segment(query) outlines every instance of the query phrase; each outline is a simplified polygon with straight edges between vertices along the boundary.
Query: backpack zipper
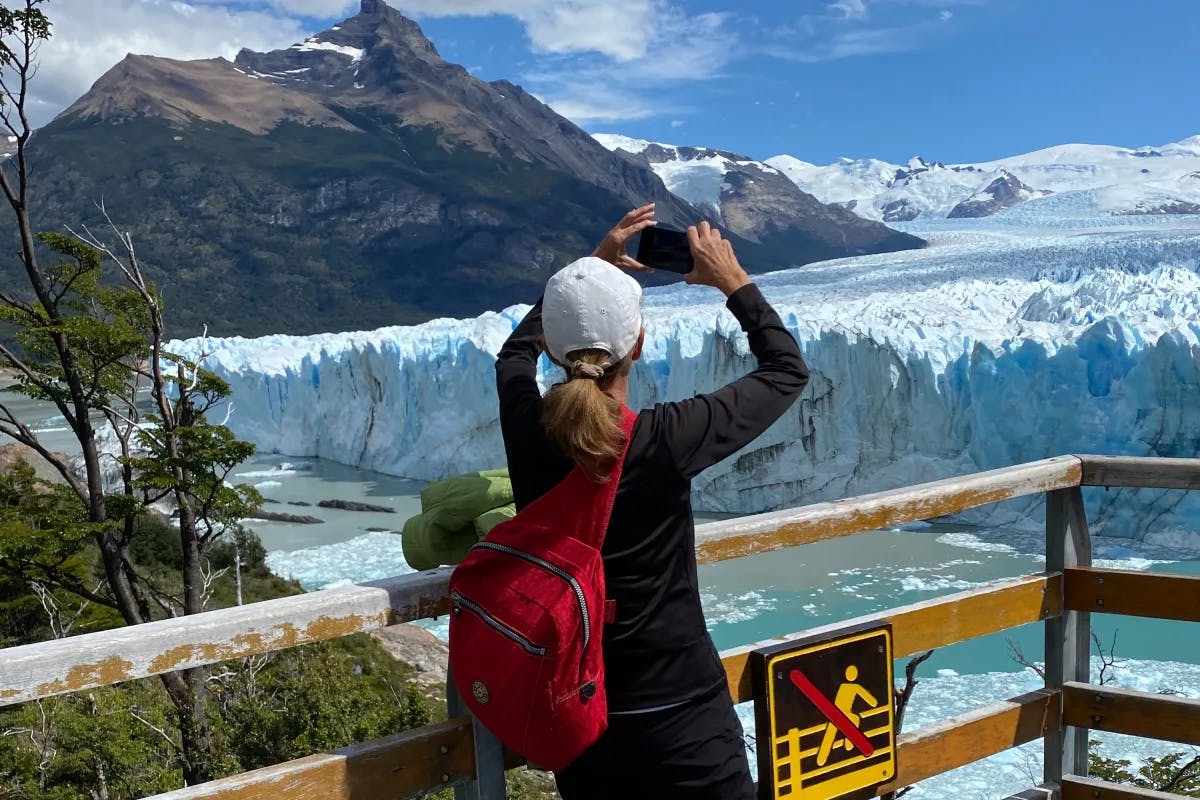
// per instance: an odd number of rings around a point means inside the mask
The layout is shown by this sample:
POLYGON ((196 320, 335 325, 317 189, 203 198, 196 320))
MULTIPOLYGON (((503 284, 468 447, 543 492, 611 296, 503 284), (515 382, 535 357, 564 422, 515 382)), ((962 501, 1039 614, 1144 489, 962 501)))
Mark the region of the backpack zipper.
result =
POLYGON ((577 579, 569 573, 546 560, 509 546, 487 541, 481 541, 471 548, 479 548, 488 549, 510 555, 526 561, 560 578, 569 584, 576 597, 583 621, 583 647, 585 651, 590 641, 590 616, 584 592, 577 579))
POLYGON ((477 604, 467 599, 457 592, 453 592, 451 596, 455 614, 459 614, 464 606, 480 617, 483 621, 495 630, 518 644, 529 653, 536 656, 546 656, 547 648, 535 644, 514 629, 497 619, 477 604))

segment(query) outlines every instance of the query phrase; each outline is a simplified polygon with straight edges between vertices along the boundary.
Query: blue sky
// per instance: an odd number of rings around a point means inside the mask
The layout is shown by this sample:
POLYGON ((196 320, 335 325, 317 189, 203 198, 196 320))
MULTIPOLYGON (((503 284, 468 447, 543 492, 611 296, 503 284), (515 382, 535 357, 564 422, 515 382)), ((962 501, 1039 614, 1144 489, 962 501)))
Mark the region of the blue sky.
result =
MULTIPOLYGON (((1136 146, 1174 141, 1200 133, 1198 105, 1200 16, 1197 0, 878 0, 388 0, 418 20, 443 55, 488 80, 507 78, 522 85, 592 132, 614 132, 666 142, 720 147, 762 158, 784 153, 822 164, 844 155, 903 161, 916 154, 946 162, 986 160, 1071 141, 1136 146)), ((179 57, 232 56, 241 45, 259 49, 286 46, 357 11, 356 0, 50 0, 59 33, 45 55, 50 86, 38 99, 45 119, 66 105, 127 51, 179 57)))
POLYGON ((524 26, 512 17, 421 17, 421 23, 446 57, 475 68, 483 78, 513 77, 575 115, 585 127, 667 142, 725 147, 759 158, 785 153, 823 164, 843 155, 901 161, 918 154, 944 161, 979 161, 1074 141, 1133 146, 1164 143, 1200 133, 1200 9, 1194 0, 1134 3, 1111 0, 1033 0, 812 2, 684 0, 675 4, 684 15, 723 14, 711 35, 723 43, 695 76, 673 76, 674 44, 663 42, 657 59, 653 42, 630 69, 623 59, 594 54, 556 55, 534 53, 524 26), (562 78, 575 72, 586 77, 576 85, 562 78))

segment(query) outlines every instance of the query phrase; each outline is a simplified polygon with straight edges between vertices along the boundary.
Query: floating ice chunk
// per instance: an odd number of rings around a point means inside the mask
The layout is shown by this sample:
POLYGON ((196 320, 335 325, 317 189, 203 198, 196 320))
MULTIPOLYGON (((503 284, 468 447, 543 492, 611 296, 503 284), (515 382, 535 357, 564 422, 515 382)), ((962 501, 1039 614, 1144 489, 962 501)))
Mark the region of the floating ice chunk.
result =
POLYGON ((354 584, 412 573, 412 569, 403 558, 401 537, 397 534, 372 532, 344 542, 292 551, 276 551, 268 554, 266 562, 271 571, 285 578, 295 580, 309 592, 341 585, 354 584))

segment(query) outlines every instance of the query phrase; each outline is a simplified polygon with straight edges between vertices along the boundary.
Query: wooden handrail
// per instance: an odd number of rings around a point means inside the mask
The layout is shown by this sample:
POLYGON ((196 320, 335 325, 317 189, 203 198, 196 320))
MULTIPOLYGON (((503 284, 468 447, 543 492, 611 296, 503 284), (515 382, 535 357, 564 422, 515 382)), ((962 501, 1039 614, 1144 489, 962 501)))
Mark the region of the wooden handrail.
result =
MULTIPOLYGON (((467 719, 457 719, 424 731, 435 731, 422 736, 403 734, 326 754, 310 757, 155 796, 151 800, 276 800, 280 797, 299 800, 335 797, 408 797, 421 789, 435 789, 466 777, 467 762, 454 754, 470 753, 471 729, 467 719), (448 748, 449 754, 439 754, 441 746, 448 748)), ((1039 690, 901 735, 897 741, 900 770, 895 781, 879 790, 882 794, 1037 739, 1059 726, 1059 698, 1056 691, 1039 690)))
POLYGON ((885 794, 1032 741, 1058 730, 1060 724, 1058 691, 1038 690, 1028 694, 986 707, 901 735, 898 739, 897 761, 899 770, 895 780, 877 789, 877 795, 885 794))
POLYGON ((1083 468, 1082 485, 1091 486, 1134 487, 1166 489, 1200 489, 1200 459, 1189 458, 1124 457, 1093 455, 1079 455, 1083 468))
POLYGON ((347 586, 181 617, 0 650, 0 706, 7 705, 298 646, 448 613, 447 584, 450 570, 444 569, 354 586, 347 586))
MULTIPOLYGON (((293 647, 447 613, 448 568, 356 586, 343 587, 139 625, 6 649, 0 663, 0 706, 9 705, 293 647)), ((1081 474, 1080 460, 1072 455, 791 510, 697 526, 698 558, 711 562, 948 514, 1006 499, 1078 484, 1081 474)))
MULTIPOLYGON (((953 643, 968 640, 1057 616, 1062 613, 1062 576, 1056 574, 1048 576, 1030 576, 925 601, 805 631, 803 635, 818 635, 852 625, 889 621, 893 624, 894 656, 900 658, 953 643)), ((753 697, 749 657, 754 650, 794 638, 802 634, 796 633, 726 650, 721 653, 731 693, 735 702, 747 701, 753 697)))
POLYGON ((1065 776, 1062 783, 1061 800, 1188 800, 1185 796, 1152 790, 1117 784, 1100 780, 1075 776, 1065 776))
POLYGON ((1086 567, 1077 567, 1065 569, 1065 602, 1068 609, 1074 610, 1182 621, 1200 622, 1200 577, 1086 567))
POLYGON ((1063 715, 1065 724, 1078 727, 1200 746, 1200 700, 1079 683, 1068 683, 1063 686, 1063 715))
POLYGON ((418 796, 427 791, 475 777, 471 721, 465 718, 457 719, 327 753, 315 755, 154 796, 155 800, 321 800, 332 798, 401 798, 418 796))
POLYGON ((952 514, 1001 501, 1080 485, 1083 464, 1077 456, 1062 456, 1041 461, 850 498, 696 526, 697 557, 701 563, 726 560, 952 514))

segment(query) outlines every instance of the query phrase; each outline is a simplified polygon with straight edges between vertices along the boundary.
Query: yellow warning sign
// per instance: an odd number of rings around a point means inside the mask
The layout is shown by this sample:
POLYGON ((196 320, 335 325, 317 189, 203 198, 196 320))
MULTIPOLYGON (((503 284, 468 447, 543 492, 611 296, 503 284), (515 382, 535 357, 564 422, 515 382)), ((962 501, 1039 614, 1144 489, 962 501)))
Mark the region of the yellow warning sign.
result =
POLYGON ((832 635, 797 640, 755 651, 752 661, 756 706, 760 797, 764 800, 829 800, 851 796, 871 796, 867 791, 896 777, 892 632, 889 624, 852 628, 832 635))

